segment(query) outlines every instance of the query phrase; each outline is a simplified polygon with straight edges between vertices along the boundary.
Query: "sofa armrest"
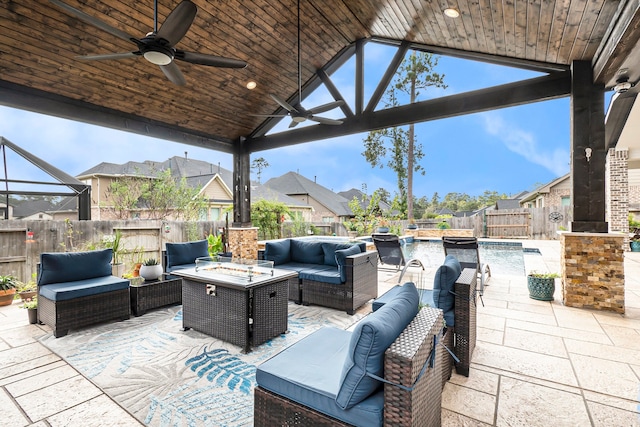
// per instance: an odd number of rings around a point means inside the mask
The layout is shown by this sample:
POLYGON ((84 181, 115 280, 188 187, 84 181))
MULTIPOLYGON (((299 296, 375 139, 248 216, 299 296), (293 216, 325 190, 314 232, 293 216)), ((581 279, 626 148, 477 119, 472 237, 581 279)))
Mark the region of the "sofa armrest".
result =
POLYGON ((454 353, 460 360, 456 365, 456 373, 469 377, 469 370, 471 358, 476 344, 476 319, 477 303, 476 299, 477 273, 475 268, 465 268, 456 281, 454 288, 455 295, 454 314, 455 318, 454 337, 454 353))
POLYGON ((369 300, 377 298, 378 284, 377 251, 368 251, 366 252, 346 257, 345 267, 346 269, 346 281, 345 285, 349 291, 352 291, 355 299, 353 306, 357 308, 369 300))
POLYGON ((441 417, 442 372, 437 363, 442 360, 437 355, 444 350, 436 341, 440 338, 444 323, 442 310, 431 307, 425 307, 419 311, 417 315, 390 347, 386 350, 384 366, 385 380, 394 384, 384 383, 384 425, 412 426, 417 424, 424 425, 440 425, 441 417))

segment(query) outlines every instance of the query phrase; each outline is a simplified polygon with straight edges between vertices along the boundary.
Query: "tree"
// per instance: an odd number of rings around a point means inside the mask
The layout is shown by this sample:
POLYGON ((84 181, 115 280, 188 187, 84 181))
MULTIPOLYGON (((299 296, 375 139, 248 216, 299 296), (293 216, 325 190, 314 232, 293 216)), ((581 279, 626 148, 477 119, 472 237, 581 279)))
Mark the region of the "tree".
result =
MULTIPOLYGON (((365 140, 365 150, 363 154, 372 167, 381 166, 386 158, 386 164, 396 173, 399 193, 401 197, 405 198, 407 206, 406 213, 408 219, 413 219, 413 172, 425 174, 424 168, 418 163, 424 156, 421 145, 416 143, 414 124, 410 124, 408 130, 397 127, 371 131, 365 140), (389 143, 389 148, 385 145, 389 143)), ((432 87, 446 88, 444 81, 444 74, 437 74, 434 70, 438 63, 438 57, 429 53, 413 51, 402 63, 396 72, 393 82, 383 98, 383 102, 386 108, 399 106, 398 92, 409 95, 409 103, 414 103, 420 94, 420 90, 432 87)))
POLYGON ((251 204, 251 220, 253 224, 258 227, 262 238, 265 239, 274 239, 281 238, 281 226, 282 219, 285 214, 290 216, 290 212, 287 206, 283 203, 262 199, 251 204))
POLYGON ((268 162, 262 157, 260 157, 253 160, 252 163, 251 169, 257 170, 255 171, 258 183, 260 183, 262 170, 265 169, 270 166, 268 162))

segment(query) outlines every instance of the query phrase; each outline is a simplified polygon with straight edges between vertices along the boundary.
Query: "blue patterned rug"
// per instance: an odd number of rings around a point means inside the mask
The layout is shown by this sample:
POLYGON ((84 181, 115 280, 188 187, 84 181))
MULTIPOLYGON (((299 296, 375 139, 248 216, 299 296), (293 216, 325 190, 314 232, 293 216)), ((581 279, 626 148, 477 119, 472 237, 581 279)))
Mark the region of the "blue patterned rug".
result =
POLYGON ((361 314, 350 316, 343 312, 319 307, 305 307, 290 303, 288 323, 289 331, 255 348, 248 354, 242 354, 239 347, 192 330, 182 331, 182 316, 181 305, 148 312, 140 317, 133 317, 127 321, 104 324, 72 332, 68 335, 57 339, 50 335, 43 337, 41 342, 91 380, 144 424, 151 426, 251 426, 253 422, 253 393, 256 366, 281 350, 323 326, 334 326, 347 329, 365 315, 361 314))

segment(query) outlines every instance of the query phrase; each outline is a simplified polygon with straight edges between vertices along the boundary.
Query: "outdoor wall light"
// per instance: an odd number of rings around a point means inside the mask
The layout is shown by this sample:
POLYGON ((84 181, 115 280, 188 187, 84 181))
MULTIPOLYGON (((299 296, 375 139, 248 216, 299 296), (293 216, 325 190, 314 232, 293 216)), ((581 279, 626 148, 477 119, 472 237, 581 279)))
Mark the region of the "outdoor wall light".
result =
POLYGON ((254 81, 248 81, 246 85, 247 89, 251 90, 256 88, 257 87, 257 83, 254 81))
POLYGON ((624 93, 626 92, 633 87, 633 84, 624 79, 625 80, 618 81, 616 85, 614 87, 614 91, 617 93, 624 93))
POLYGON ((453 8, 447 8, 444 10, 444 14, 449 17, 452 18, 457 18, 460 16, 460 12, 457 9, 453 8))

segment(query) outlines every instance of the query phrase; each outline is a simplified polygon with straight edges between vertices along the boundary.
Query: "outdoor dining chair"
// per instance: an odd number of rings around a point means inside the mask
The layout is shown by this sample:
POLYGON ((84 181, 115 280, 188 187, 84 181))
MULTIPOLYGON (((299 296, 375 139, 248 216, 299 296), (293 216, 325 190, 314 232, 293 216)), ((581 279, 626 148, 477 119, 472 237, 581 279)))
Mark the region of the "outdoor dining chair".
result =
POLYGON ((378 253, 378 257, 381 264, 395 267, 398 271, 407 264, 406 263, 399 238, 396 234, 372 234, 372 239, 378 253))

